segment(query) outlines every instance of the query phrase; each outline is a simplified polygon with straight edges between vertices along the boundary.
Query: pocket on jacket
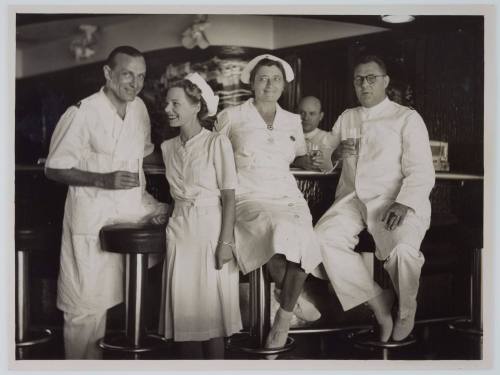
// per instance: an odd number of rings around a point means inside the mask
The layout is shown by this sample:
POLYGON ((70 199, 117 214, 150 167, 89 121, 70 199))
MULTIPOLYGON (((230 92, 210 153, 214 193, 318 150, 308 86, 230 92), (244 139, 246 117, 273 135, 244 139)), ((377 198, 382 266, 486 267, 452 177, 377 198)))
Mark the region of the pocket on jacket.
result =
POLYGON ((90 197, 78 195, 73 198, 72 204, 70 221, 71 229, 73 235, 92 235, 97 236, 101 228, 104 224, 108 215, 105 214, 106 206, 99 197, 90 197))

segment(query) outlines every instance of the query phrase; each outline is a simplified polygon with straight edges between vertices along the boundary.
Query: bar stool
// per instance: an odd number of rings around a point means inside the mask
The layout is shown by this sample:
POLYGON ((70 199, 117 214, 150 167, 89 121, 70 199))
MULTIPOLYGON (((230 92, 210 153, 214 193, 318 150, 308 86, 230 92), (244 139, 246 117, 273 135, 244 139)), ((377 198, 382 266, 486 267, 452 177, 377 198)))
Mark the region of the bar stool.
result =
MULTIPOLYGON (((30 326, 30 303, 29 299, 30 277, 30 253, 35 252, 46 251, 52 248, 57 248, 60 242, 57 230, 49 225, 44 226, 24 227, 16 227, 15 234, 15 246, 16 254, 15 261, 16 283, 15 299, 16 313, 15 317, 16 321, 16 326, 15 337, 17 350, 48 342, 52 337, 52 332, 48 329, 35 329, 30 326)), ((23 354, 18 351, 19 357, 23 354)))
POLYGON ((356 347, 365 348, 373 351, 376 350, 381 350, 382 358, 380 358, 386 360, 390 359, 391 350, 397 349, 411 345, 416 343, 416 338, 411 334, 405 339, 401 341, 394 341, 382 342, 377 339, 375 331, 371 329, 348 333, 348 338, 356 347))
POLYGON ((238 339, 233 338, 228 346, 230 350, 238 349, 247 353, 261 355, 270 355, 279 354, 290 351, 294 348, 294 338, 288 337, 285 346, 281 348, 268 349, 264 348, 265 342, 271 326, 270 321, 270 304, 271 306, 270 283, 269 279, 265 274, 264 265, 249 273, 249 313, 250 327, 248 336, 238 339))
POLYGON ((99 341, 99 347, 104 350, 136 354, 154 351, 167 341, 159 335, 146 334, 144 319, 144 302, 145 290, 148 274, 148 254, 163 254, 166 250, 166 239, 165 226, 146 223, 126 223, 106 226, 101 229, 100 234, 101 248, 106 251, 123 254, 125 255, 124 289, 125 293, 125 332, 111 337, 106 336, 99 341))
POLYGON ((475 233, 469 230, 460 232, 462 233, 466 232, 467 236, 464 241, 469 249, 472 249, 472 257, 469 280, 469 317, 467 320, 454 322, 449 324, 450 329, 461 333, 478 336, 483 336, 482 305, 482 241, 480 233, 475 233))
MULTIPOLYGON (((356 347, 372 350, 381 350, 383 360, 389 359, 391 350, 408 346, 417 342, 414 336, 410 334, 405 340, 399 341, 394 341, 382 342, 378 340, 375 328, 370 328, 347 333, 348 340, 356 347)), ((383 262, 378 260, 374 257, 373 272, 374 278, 382 288, 393 287, 383 267, 383 262)), ((359 234, 359 242, 355 249, 358 252, 370 252, 375 250, 375 244, 373 239, 366 229, 359 234)))

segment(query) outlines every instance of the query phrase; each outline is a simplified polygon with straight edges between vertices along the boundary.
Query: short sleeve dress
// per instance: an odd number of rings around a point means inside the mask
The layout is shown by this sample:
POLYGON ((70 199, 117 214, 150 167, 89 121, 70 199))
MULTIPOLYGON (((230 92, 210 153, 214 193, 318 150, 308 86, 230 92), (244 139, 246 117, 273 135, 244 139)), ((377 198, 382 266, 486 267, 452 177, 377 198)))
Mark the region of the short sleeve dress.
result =
POLYGON ((163 288, 159 330, 161 334, 176 341, 204 341, 212 338, 229 336, 241 330, 242 326, 239 304, 239 272, 235 261, 225 264, 222 270, 215 270, 215 252, 221 228, 222 213, 221 209, 220 190, 235 188, 237 180, 231 144, 225 136, 203 129, 198 134, 183 144, 179 136, 163 142, 161 147, 171 194, 175 202, 174 210, 166 228, 167 242, 167 251, 163 274, 163 288))
POLYGON ((239 267, 245 274, 263 265, 275 254, 284 254, 288 260, 299 264, 308 273, 318 266, 321 260, 318 242, 313 231, 312 218, 307 204, 289 167, 295 157, 306 154, 306 146, 299 116, 284 110, 278 105, 273 125, 273 130, 269 130, 253 103, 253 98, 242 104, 226 109, 219 114, 216 124, 216 130, 228 136, 233 147, 238 179, 238 186, 236 190, 236 223, 235 227, 236 255, 239 267))

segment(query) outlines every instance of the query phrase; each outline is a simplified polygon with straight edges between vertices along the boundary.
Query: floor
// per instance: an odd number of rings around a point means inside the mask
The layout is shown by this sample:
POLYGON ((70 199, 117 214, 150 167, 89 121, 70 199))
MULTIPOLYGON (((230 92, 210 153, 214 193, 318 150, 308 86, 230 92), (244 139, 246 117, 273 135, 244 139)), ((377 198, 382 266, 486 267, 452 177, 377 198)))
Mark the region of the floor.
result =
MULTIPOLYGON (((446 323, 434 323, 416 326, 413 334, 416 339, 415 343, 405 347, 385 351, 386 359, 393 360, 477 360, 482 358, 482 337, 455 332, 450 330, 446 323)), ((351 342, 346 333, 339 332, 335 333, 303 333, 290 335, 295 341, 295 349, 280 355, 277 359, 286 360, 316 359, 321 360, 377 360, 384 359, 384 350, 358 347, 351 342)), ((53 338, 50 342, 17 353, 18 359, 29 360, 33 359, 52 360, 64 359, 64 354, 61 331, 55 330, 53 338)), ((248 354, 238 349, 236 343, 245 339, 245 335, 239 335, 228 342, 226 346, 226 359, 238 360, 243 359, 263 359, 262 356, 248 354)), ((175 353, 175 343, 166 343, 163 347, 152 353, 138 355, 136 359, 155 360, 177 359, 175 353)), ((126 355, 106 352, 103 359, 134 359, 133 355, 126 355)))

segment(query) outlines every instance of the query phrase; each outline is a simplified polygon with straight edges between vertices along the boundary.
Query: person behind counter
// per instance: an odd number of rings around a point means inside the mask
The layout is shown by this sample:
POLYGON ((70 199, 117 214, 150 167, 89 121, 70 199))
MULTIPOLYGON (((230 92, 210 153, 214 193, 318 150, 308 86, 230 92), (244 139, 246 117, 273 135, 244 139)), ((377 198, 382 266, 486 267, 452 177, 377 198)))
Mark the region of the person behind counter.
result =
POLYGON ((254 93, 253 98, 238 106, 227 108, 219 114, 215 127, 219 132, 228 136, 233 146, 238 177, 238 186, 236 192, 235 254, 241 271, 246 274, 265 264, 277 288, 276 296, 280 305, 265 344, 266 348, 279 348, 285 345, 293 312, 305 320, 319 320, 319 311, 309 302, 300 296, 306 276, 321 262, 318 243, 312 227, 312 220, 307 203, 303 197, 289 168, 294 158, 306 156, 306 147, 299 116, 283 110, 277 103, 285 87, 285 83, 293 80, 294 74, 290 64, 272 55, 261 55, 250 61, 243 70, 240 78, 242 82, 250 84, 254 93))
MULTIPOLYGON (((209 131, 201 126, 200 119, 215 115, 219 99, 199 74, 192 73, 168 89, 165 109, 171 127, 180 127, 180 135, 162 143, 161 147, 171 194, 174 199, 174 209, 167 226, 167 256, 164 264, 162 297, 159 334, 179 342, 180 358, 195 358, 224 359, 224 344, 223 339, 241 330, 242 326, 239 304, 239 271, 232 253, 235 247, 234 235, 236 171, 231 143, 225 135, 209 131)), ((165 222, 165 216, 158 216, 152 222, 165 222)))
POLYGON ((318 127, 324 116, 322 109, 320 100, 313 96, 306 96, 301 99, 299 103, 298 110, 300 115, 307 148, 309 157, 297 160, 294 165, 303 169, 310 170, 319 170, 323 172, 328 172, 333 170, 333 165, 331 159, 331 155, 333 151, 333 141, 331 133, 318 128, 318 127))
POLYGON ((389 80, 384 62, 376 56, 364 56, 354 67, 354 88, 361 106, 344 111, 337 120, 332 130, 336 147, 332 157, 332 161, 341 160, 343 164, 334 204, 320 219, 315 228, 319 240, 325 269, 344 310, 350 309, 364 302, 373 310, 380 328, 380 341, 403 340, 410 334, 414 326, 420 273, 425 258, 419 249, 430 222, 431 207, 429 196, 435 180, 435 175, 427 130, 422 118, 416 111, 393 102, 386 97, 386 90, 389 80), (392 289, 382 290, 365 267, 360 254, 353 251, 358 241, 357 235, 365 226, 374 238, 377 258, 383 261, 398 298, 398 308, 395 323, 391 315, 394 296, 392 289))
POLYGON ((64 214, 57 298, 57 307, 64 312, 64 325, 63 330, 66 359, 99 359, 102 353, 97 347, 97 341, 105 335, 107 309, 123 301, 123 255, 103 251, 100 246, 99 231, 105 225, 121 221, 136 221, 148 215, 157 212, 160 205, 145 192, 145 180, 142 168, 143 158, 151 153, 154 147, 150 140, 150 121, 145 105, 137 95, 142 90, 146 69, 145 59, 139 51, 129 46, 119 46, 111 52, 103 68, 105 83, 101 90, 67 109, 59 121, 52 136, 49 153, 45 166, 45 174, 50 179, 69 185, 64 214))

